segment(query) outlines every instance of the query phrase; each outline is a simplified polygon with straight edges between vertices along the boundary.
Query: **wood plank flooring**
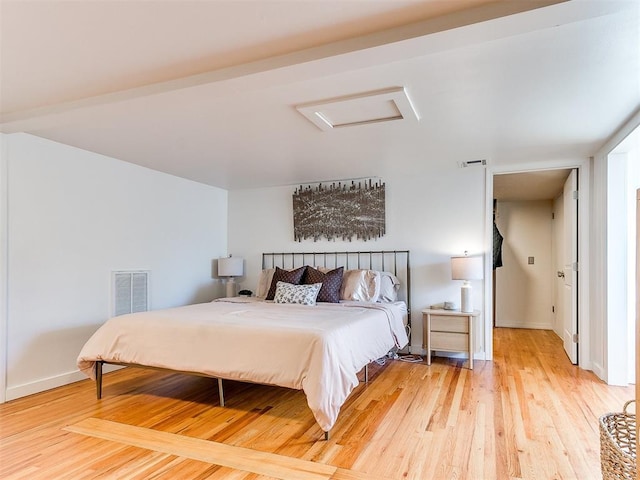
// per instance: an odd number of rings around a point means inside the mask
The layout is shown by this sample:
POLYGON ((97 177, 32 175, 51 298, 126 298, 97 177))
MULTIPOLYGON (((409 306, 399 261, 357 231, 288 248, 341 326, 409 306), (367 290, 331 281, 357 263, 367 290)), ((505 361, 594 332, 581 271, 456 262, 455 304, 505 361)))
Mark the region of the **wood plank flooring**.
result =
POLYGON ((0 405, 0 479, 181 479, 284 480, 517 479, 600 479, 598 417, 608 411, 620 411, 624 402, 634 397, 634 387, 609 387, 592 375, 569 364, 558 338, 552 332, 536 330, 495 329, 494 362, 476 361, 472 372, 466 369, 462 360, 436 358, 431 366, 395 361, 370 369, 371 382, 356 389, 345 404, 329 440, 325 442, 301 392, 267 386, 225 382, 226 408, 219 408, 216 381, 211 379, 130 368, 104 375, 103 400, 95 400, 95 384, 88 380, 0 405))

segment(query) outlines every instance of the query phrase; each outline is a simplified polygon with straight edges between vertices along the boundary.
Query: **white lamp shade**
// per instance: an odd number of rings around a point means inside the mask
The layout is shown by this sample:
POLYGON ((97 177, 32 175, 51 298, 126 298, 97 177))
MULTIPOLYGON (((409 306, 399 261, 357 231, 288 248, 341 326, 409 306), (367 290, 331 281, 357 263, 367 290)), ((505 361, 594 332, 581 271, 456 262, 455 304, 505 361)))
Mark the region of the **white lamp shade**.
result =
POLYGON ((478 280, 483 278, 483 260, 481 256, 459 256, 457 257, 451 257, 451 262, 452 280, 478 280))
POLYGON ((243 258, 239 257, 227 257, 223 258, 218 258, 218 277, 234 277, 243 275, 243 258))

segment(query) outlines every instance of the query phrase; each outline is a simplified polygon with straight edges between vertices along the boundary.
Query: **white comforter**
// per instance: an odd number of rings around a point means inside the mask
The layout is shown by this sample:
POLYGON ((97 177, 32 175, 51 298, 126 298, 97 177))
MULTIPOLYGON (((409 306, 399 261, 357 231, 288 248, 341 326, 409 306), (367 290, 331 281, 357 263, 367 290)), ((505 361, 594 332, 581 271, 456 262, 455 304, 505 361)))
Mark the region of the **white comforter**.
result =
POLYGON ((346 398, 358 384, 357 373, 369 362, 383 356, 394 347, 402 348, 409 342, 402 322, 406 309, 403 303, 389 304, 354 302, 308 306, 231 299, 208 303, 120 316, 109 319, 86 343, 78 358, 78 367, 88 376, 95 379, 95 361, 99 360, 143 365, 204 374, 220 378, 263 383, 304 390, 308 404, 321 428, 327 432, 331 429, 346 398))

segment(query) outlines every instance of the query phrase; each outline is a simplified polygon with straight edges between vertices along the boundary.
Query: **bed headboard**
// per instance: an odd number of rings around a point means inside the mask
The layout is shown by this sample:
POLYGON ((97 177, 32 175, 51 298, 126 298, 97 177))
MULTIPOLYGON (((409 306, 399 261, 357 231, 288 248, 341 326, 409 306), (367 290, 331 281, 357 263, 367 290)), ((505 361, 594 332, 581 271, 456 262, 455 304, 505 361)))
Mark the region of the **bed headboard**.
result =
POLYGON ((401 282, 398 298, 406 303, 408 311, 408 327, 411 328, 411 291, 410 250, 380 250, 382 251, 303 252, 262 253, 262 269, 277 267, 291 269, 306 265, 317 267, 336 268, 342 266, 346 269, 369 269, 389 272, 395 275, 401 282))

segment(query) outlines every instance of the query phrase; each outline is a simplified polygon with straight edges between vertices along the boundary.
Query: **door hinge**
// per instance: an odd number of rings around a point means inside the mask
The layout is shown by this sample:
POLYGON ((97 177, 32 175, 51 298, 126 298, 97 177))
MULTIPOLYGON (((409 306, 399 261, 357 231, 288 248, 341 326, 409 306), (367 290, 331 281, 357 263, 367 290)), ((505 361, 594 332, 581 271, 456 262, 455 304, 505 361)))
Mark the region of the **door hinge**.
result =
POLYGON ((572 199, 577 200, 579 199, 579 192, 577 191, 572 191, 572 199))
POLYGON ((573 334, 572 339, 574 343, 579 343, 579 334, 575 333, 577 334, 573 334))
POLYGON ((572 271, 577 272, 579 271, 579 267, 578 262, 573 262, 571 266, 572 267, 572 271))

